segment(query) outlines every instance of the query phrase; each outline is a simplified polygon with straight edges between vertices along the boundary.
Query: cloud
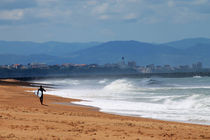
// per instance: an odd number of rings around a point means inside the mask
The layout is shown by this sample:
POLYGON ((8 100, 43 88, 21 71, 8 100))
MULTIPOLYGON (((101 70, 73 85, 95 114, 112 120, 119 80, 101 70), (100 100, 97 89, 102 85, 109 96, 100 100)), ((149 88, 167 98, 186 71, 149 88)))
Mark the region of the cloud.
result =
POLYGON ((111 18, 109 17, 111 16, 107 15, 103 14, 105 15, 101 15, 100 14, 99 19, 103 20, 107 20, 111 18))
POLYGON ((138 18, 136 17, 138 16, 134 13, 130 13, 124 16, 125 21, 126 20, 130 20, 138 18))
POLYGON ((168 3, 168 7, 174 7, 175 6, 175 2, 173 0, 169 0, 168 3))
POLYGON ((91 1, 87 1, 87 5, 91 5, 89 6, 93 5, 96 5, 97 3, 97 1, 95 0, 89 0, 91 1))
POLYGON ((0 10, 8 10, 19 9, 23 9, 27 8, 36 7, 37 5, 36 1, 34 0, 1 0, 0 3, 0 10))
POLYGON ((72 12, 71 10, 67 9, 63 10, 57 9, 52 9, 44 8, 46 9, 41 9, 38 11, 33 10, 32 13, 33 11, 36 15, 35 16, 39 18, 47 18, 49 19, 62 17, 67 18, 70 16, 71 16, 72 12))
MULTIPOLYGON (((131 38, 135 39, 142 38, 151 38, 155 34, 164 34, 164 32, 171 33, 173 29, 173 34, 168 34, 163 37, 175 36, 175 31, 188 29, 189 33, 194 31, 196 35, 195 29, 202 27, 207 29, 206 25, 210 22, 210 0, 0 0, 0 34, 1 38, 11 40, 11 38, 16 40, 21 37, 23 40, 31 37, 31 40, 57 40, 66 40, 64 41, 73 40, 89 40, 87 39, 98 40, 122 39, 131 38), (199 24, 200 26, 195 26, 199 24), (53 36, 48 36, 50 34, 53 36)), ((206 30, 202 30, 207 34, 209 34, 206 30)), ((161 35, 156 37, 160 39, 161 35)))
POLYGON ((92 13, 95 14, 103 14, 107 11, 109 4, 107 3, 103 3, 101 4, 100 4, 93 8, 92 13))
POLYGON ((134 13, 129 13, 125 15, 124 16, 123 18, 125 22, 138 22, 140 18, 134 13))
POLYGON ((14 22, 8 22, 13 20, 18 21, 17 25, 21 24, 47 23, 52 25, 53 24, 79 25, 88 27, 88 24, 100 24, 106 21, 112 21, 109 23, 121 23, 126 24, 126 22, 136 22, 136 24, 147 24, 166 23, 164 22, 179 24, 187 23, 204 20, 210 18, 210 0, 0 0, 0 24, 6 23, 14 25, 14 22))
POLYGON ((144 1, 144 4, 146 8, 141 12, 143 12, 142 16, 143 15, 142 19, 151 19, 145 21, 152 21, 155 23, 154 21, 172 23, 179 24, 187 23, 191 23, 197 21, 201 21, 205 20, 204 17, 209 19, 210 17, 210 15, 206 15, 210 13, 210 1, 208 0, 167 0, 169 1, 161 0, 156 0, 154 3, 154 0, 150 1, 144 1), (153 18, 154 18, 154 20, 150 20, 153 18))
POLYGON ((7 11, 9 10, 0 11, 0 20, 18 20, 22 19, 24 15, 24 11, 19 9, 14 9, 16 10, 11 10, 7 11))
POLYGON ((194 0, 192 3, 192 4, 197 5, 201 5, 209 3, 209 0, 194 0))

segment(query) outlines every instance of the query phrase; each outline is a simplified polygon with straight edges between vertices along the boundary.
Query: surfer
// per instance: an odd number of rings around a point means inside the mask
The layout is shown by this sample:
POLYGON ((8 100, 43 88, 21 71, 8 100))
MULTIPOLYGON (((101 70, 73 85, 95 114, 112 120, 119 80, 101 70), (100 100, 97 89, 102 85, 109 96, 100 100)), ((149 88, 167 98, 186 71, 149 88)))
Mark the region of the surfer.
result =
POLYGON ((40 90, 41 92, 40 101, 43 106, 43 91, 47 92, 46 91, 41 85, 39 89, 38 90, 38 94, 40 90))

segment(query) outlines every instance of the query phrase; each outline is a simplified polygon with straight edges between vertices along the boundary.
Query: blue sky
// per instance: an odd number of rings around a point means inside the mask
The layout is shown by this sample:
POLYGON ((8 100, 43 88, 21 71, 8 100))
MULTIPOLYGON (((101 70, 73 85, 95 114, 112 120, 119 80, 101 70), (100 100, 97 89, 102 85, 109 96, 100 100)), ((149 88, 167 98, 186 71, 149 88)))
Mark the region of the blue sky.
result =
POLYGON ((39 42, 52 41, 75 42, 103 41, 118 40, 135 40, 147 42, 154 42, 156 43, 165 42, 187 38, 202 37, 210 38, 210 0, 0 0, 0 40, 27 41, 34 41, 39 42))

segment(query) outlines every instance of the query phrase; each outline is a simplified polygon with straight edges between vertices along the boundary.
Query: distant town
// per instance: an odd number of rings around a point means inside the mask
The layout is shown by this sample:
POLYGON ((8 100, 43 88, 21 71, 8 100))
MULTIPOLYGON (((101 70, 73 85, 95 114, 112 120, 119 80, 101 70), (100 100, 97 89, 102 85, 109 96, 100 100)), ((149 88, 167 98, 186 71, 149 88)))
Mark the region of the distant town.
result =
POLYGON ((119 75, 142 76, 163 76, 176 77, 182 76, 180 77, 187 76, 196 76, 200 75, 201 76, 205 75, 206 76, 210 76, 210 68, 203 68, 202 63, 200 62, 195 63, 190 66, 191 65, 182 65, 174 67, 175 66, 165 65, 157 65, 151 64, 144 66, 137 66, 136 62, 135 61, 131 61, 125 62, 125 58, 123 56, 121 60, 121 61, 117 63, 107 64, 102 65, 94 64, 77 64, 67 63, 59 65, 48 65, 44 63, 30 63, 27 65, 18 64, 6 65, 1 65, 0 68, 0 78, 24 78, 53 77, 57 77, 80 76, 101 76, 105 75, 110 76, 116 75, 115 76, 119 75))

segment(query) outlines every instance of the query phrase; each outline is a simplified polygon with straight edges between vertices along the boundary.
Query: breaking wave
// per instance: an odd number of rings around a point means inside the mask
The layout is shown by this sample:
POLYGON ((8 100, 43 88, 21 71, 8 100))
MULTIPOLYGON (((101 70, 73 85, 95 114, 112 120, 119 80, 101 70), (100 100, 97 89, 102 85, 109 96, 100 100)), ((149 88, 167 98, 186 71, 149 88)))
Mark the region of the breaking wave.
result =
POLYGON ((48 94, 71 98, 77 98, 85 101, 75 103, 84 105, 88 105, 98 107, 104 112, 107 112, 124 115, 138 116, 166 120, 180 121, 193 123, 210 124, 210 81, 210 77, 192 78, 194 77, 190 78, 131 78, 113 79, 109 78, 99 79, 57 79, 41 81, 36 81, 45 83, 59 85, 59 88, 48 92, 48 94))

